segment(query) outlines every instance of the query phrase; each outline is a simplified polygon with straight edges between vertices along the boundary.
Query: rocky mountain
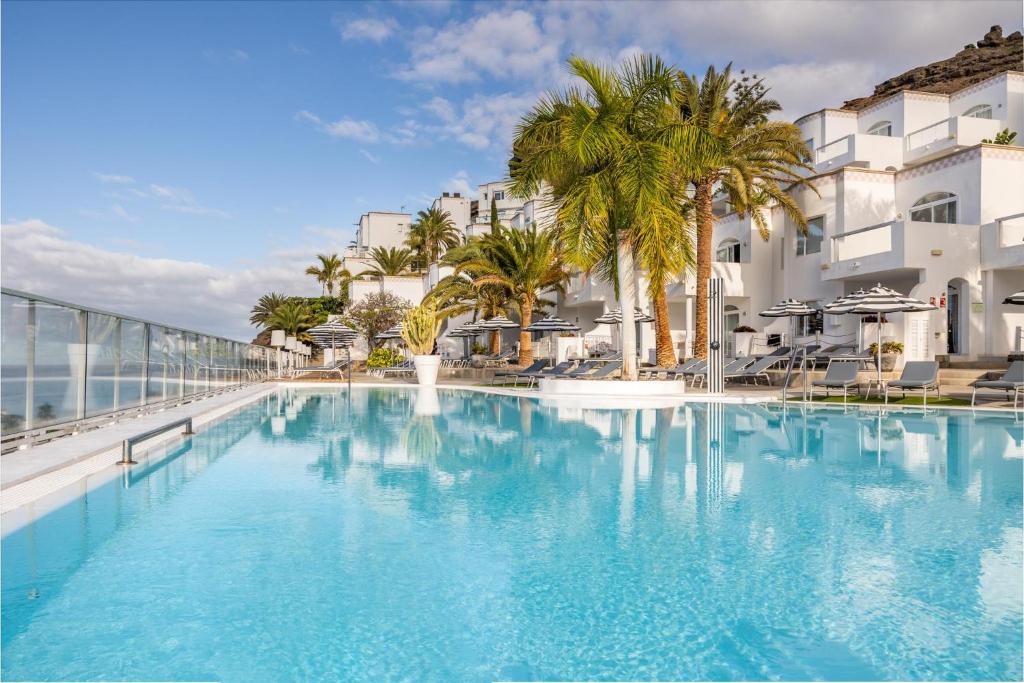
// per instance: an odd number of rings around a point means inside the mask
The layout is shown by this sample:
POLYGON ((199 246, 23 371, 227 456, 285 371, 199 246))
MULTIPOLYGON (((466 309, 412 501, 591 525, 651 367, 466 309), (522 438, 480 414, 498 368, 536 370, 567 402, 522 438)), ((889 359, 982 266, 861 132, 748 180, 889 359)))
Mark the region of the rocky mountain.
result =
POLYGON ((1001 26, 995 25, 975 44, 968 44, 953 57, 909 70, 876 86, 872 95, 845 102, 842 108, 855 111, 864 109, 879 101, 905 90, 949 94, 1008 70, 1024 71, 1024 38, 1019 30, 1004 38, 1001 26))

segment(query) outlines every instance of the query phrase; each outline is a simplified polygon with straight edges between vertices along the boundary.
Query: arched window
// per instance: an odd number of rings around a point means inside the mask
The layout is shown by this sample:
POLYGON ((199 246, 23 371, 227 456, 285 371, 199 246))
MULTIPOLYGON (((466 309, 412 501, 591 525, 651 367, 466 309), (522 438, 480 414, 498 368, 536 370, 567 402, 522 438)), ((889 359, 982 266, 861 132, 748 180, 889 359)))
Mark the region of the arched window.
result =
POLYGON ((867 135, 892 136, 892 121, 880 121, 871 126, 867 131, 867 135))
POLYGON ((732 263, 740 263, 740 243, 735 239, 729 238, 721 242, 716 251, 716 256, 715 260, 719 262, 732 263))
POLYGON ((948 223, 952 224, 957 222, 957 198, 955 194, 947 192, 934 192, 925 195, 913 204, 910 215, 912 221, 943 223, 948 223))
POLYGON ((985 119, 992 119, 992 106, 989 104, 981 104, 970 108, 962 115, 965 117, 971 117, 985 119))

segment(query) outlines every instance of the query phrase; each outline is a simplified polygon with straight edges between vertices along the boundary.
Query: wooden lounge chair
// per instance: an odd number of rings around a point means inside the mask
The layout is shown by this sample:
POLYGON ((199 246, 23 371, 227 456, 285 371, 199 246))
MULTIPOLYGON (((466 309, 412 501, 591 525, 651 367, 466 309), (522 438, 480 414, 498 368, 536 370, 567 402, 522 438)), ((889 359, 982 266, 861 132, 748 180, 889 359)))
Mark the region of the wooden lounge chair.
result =
POLYGON ((849 388, 858 386, 858 374, 860 367, 859 361, 849 360, 842 360, 831 362, 827 369, 825 378, 812 381, 810 390, 812 399, 816 386, 826 389, 826 398, 830 395, 830 390, 843 390, 844 406, 847 402, 849 388))
POLYGON ((934 389, 937 395, 941 395, 939 390, 938 379, 939 364, 935 361, 909 361, 904 366, 900 379, 887 382, 885 386, 885 403, 888 403, 889 388, 901 389, 905 397, 907 390, 923 390, 923 403, 926 408, 928 391, 934 389))
POLYGON ((1019 399, 1024 395, 1024 360, 1014 360, 1007 371, 997 380, 978 380, 973 383, 972 407, 975 403, 978 388, 1000 390, 1006 392, 1007 400, 1013 391, 1013 406, 1016 411, 1019 399))

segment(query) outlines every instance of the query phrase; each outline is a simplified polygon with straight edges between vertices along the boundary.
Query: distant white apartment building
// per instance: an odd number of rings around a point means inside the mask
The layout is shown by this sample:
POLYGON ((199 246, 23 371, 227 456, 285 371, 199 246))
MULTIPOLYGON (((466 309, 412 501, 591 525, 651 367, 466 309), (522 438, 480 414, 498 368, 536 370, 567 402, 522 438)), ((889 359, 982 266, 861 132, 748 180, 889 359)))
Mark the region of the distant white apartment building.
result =
MULTIPOLYGON (((1002 304, 1007 295, 1024 288, 1024 147, 982 143, 1007 128, 1024 136, 1024 73, 1007 72, 949 95, 904 91, 860 111, 825 109, 796 120, 814 152, 814 169, 808 179, 815 189, 799 188, 792 193, 811 224, 806 236, 777 208, 763 211, 771 230, 767 241, 762 239, 749 215, 741 219, 720 201, 714 232, 716 258, 712 275, 724 278, 726 330, 745 324, 762 333, 786 333, 788 320, 760 318, 759 312, 787 297, 820 308, 838 297, 879 283, 936 305, 937 311, 888 316, 883 325, 883 338, 905 343, 905 361, 943 356, 965 360, 1002 356, 1013 350, 1024 321, 1024 309, 1002 304)), ((560 304, 561 316, 577 319, 594 341, 603 340, 613 331, 591 321, 616 304, 609 283, 578 275, 560 304)), ((668 289, 672 334, 680 356, 691 355, 695 278, 681 276, 668 289)), ((818 335, 826 341, 844 341, 858 336, 857 317, 824 315, 818 335)), ((645 325, 640 340, 648 355, 653 355, 654 331, 645 325)), ((803 340, 812 339, 810 327, 805 326, 803 340)))

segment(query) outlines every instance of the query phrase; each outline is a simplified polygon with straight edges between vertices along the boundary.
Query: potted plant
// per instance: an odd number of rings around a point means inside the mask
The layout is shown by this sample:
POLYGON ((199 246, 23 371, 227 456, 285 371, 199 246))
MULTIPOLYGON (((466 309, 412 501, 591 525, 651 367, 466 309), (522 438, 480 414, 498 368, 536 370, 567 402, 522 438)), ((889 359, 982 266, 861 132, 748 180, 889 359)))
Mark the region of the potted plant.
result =
POLYGON ((411 309, 405 315, 402 337, 412 353, 418 384, 428 386, 436 385, 436 379, 441 360, 441 356, 433 353, 441 322, 433 304, 423 304, 411 309))
POLYGON ((752 327, 744 325, 740 325, 733 330, 734 340, 734 351, 736 356, 747 356, 751 355, 754 335, 756 331, 752 327))
MULTIPOLYGON (((904 352, 904 346, 902 342, 894 341, 882 342, 881 351, 881 370, 884 372, 889 372, 895 369, 898 357, 904 352)), ((876 355, 878 350, 877 343, 872 343, 869 349, 870 355, 876 355)))

